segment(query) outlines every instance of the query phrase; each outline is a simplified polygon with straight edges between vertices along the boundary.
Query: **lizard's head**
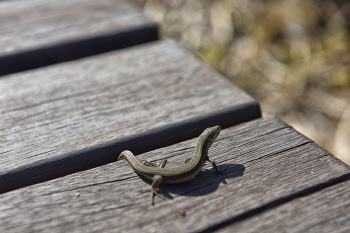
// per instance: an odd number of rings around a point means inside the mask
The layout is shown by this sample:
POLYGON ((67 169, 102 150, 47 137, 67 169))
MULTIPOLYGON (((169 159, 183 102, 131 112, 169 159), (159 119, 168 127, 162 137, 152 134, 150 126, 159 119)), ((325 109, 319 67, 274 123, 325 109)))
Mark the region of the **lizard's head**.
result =
POLYGON ((203 133, 202 134, 206 140, 208 140, 212 144, 214 141, 218 136, 220 134, 221 128, 220 126, 215 126, 213 127, 212 127, 205 129, 203 133))

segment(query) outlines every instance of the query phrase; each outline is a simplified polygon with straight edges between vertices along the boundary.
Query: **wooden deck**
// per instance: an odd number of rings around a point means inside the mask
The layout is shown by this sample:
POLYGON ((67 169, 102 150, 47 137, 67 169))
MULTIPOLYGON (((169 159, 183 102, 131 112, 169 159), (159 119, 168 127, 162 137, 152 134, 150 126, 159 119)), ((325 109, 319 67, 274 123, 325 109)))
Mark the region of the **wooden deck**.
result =
POLYGON ((27 1, 21 0, 19 1, 5 1, 0 3, 0 45, 1 49, 0 54, 0 75, 17 72, 84 57, 155 40, 158 38, 157 25, 153 22, 145 17, 136 7, 126 0, 101 0, 97 1, 91 0, 35 0, 27 1))
MULTIPOLYGON (((136 175, 126 161, 120 161, 7 193, 0 195, 1 213, 9 213, 2 218, 4 230, 13 230, 18 231, 29 229, 33 231, 49 229, 56 232, 72 230, 87 232, 100 231, 129 232, 149 232, 153 228, 160 232, 197 232, 204 232, 219 229, 224 226, 229 228, 228 232, 236 230, 236 224, 243 232, 247 230, 254 232, 264 226, 268 229, 274 229, 284 221, 288 222, 288 215, 294 215, 287 210, 283 215, 276 214, 289 207, 300 220, 322 224, 324 218, 312 218, 318 211, 312 207, 326 208, 333 216, 323 214, 324 217, 333 219, 334 229, 342 230, 349 226, 350 214, 345 211, 349 204, 349 186, 344 190, 338 188, 338 194, 342 194, 343 202, 336 198, 337 192, 331 189, 334 193, 317 204, 315 199, 303 208, 296 209, 298 205, 303 206, 306 200, 318 195, 320 199, 333 186, 346 185, 341 182, 350 177, 350 168, 340 162, 323 149, 279 120, 272 118, 263 118, 223 130, 209 153, 218 163, 219 167, 228 166, 223 174, 217 174, 209 170, 202 171, 194 180, 182 184, 161 186, 161 190, 169 196, 169 200, 156 199, 155 207, 150 205, 149 193, 141 194, 137 191, 150 184, 136 175), (266 227, 266 221, 259 222, 259 219, 274 214, 275 207, 277 212, 266 227), (337 228, 336 216, 343 224, 343 228, 337 228), (181 208, 187 212, 185 218, 179 214, 181 208), (251 222, 258 222, 252 229, 248 227, 251 222), (324 201, 332 197, 337 199, 329 202, 324 201), (306 212, 303 218, 297 211, 306 212), (19 224, 19 220, 25 224, 19 224), (245 217, 247 222, 245 227, 245 217)), ((142 154, 138 158, 153 161, 168 157, 170 166, 182 164, 184 160, 193 154, 196 138, 142 154)), ((300 233, 307 230, 308 224, 298 225, 300 233)), ((289 223, 289 230, 295 227, 289 223)), ((205 168, 210 169, 209 163, 205 168)), ((314 228, 320 227, 315 223, 314 228)), ((285 227, 282 223, 281 230, 285 227)))
MULTIPOLYGON (((136 30, 139 38, 151 38, 147 28, 157 31, 155 24, 142 15, 140 11, 125 1, 59 1, 0 1, 0 12, 7 13, 6 24, 0 21, 0 31, 4 32, 0 42, 4 49, 0 57, 0 78, 0 165, 0 232, 209 232, 350 232, 350 168, 312 141, 278 119, 262 117, 257 102, 174 41, 165 40, 139 44, 150 40, 136 41, 132 35, 119 50, 108 46, 98 52, 109 52, 93 56, 96 52, 78 55, 83 59, 72 61, 79 48, 91 50, 102 45, 96 37, 136 30), (141 194, 137 191, 151 183, 137 175, 126 161, 115 161, 121 150, 131 150, 142 160, 154 161, 164 158, 168 159, 167 167, 178 166, 192 155, 197 137, 205 128, 220 124, 224 128, 208 154, 217 161, 220 168, 227 167, 223 174, 213 173, 208 163, 195 179, 181 184, 160 186, 168 200, 156 198, 155 205, 151 207, 149 194, 141 194), (61 64, 60 54, 47 52, 57 50, 56 44, 73 46, 72 55, 61 64), (58 59, 50 67, 40 62, 47 53, 58 59), (24 69, 8 69, 7 61, 13 61, 13 67, 28 67, 24 69), (40 64, 38 69, 23 71, 34 68, 30 63, 40 64), (49 24, 56 30, 42 30, 49 24), (86 30, 81 30, 79 25, 86 25, 86 30), (21 12, 30 12, 25 18, 21 12), (16 63, 28 61, 22 66, 16 63), (82 14, 77 14, 76 5, 82 14), (32 38, 24 39, 29 33, 32 38)), ((122 43, 117 35, 112 42, 122 43)))
POLYGON ((207 127, 219 124, 226 127, 256 118, 260 116, 259 106, 251 97, 231 84, 188 52, 172 41, 162 41, 135 47, 131 49, 91 57, 81 60, 8 76, 0 79, 0 104, 2 119, 0 124, 3 149, 1 149, 2 163, 0 170, 0 192, 3 192, 111 162, 116 160, 116 155, 128 148, 136 153, 140 153, 168 145, 197 136, 207 127))

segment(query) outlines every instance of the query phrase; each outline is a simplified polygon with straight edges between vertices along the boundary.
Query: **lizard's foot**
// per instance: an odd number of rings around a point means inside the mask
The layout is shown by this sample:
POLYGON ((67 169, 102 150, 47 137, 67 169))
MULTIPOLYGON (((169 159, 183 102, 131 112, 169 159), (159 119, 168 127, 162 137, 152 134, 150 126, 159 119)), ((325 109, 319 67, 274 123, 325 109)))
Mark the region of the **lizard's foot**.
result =
POLYGON ((167 199, 165 195, 158 190, 158 192, 156 189, 152 189, 151 198, 151 205, 154 205, 154 196, 157 196, 162 199, 165 200, 167 199))
POLYGON ((161 191, 154 189, 152 191, 154 195, 159 197, 160 198, 164 200, 168 199, 161 191))
POLYGON ((156 189, 148 188, 143 189, 137 190, 141 193, 151 192, 151 204, 154 205, 154 196, 156 196, 164 200, 168 199, 162 192, 156 189))
POLYGON ((219 173, 221 173, 222 175, 223 171, 228 167, 226 165, 223 169, 219 170, 219 169, 215 161, 215 160, 212 159, 208 157, 208 161, 212 164, 214 172, 219 173))

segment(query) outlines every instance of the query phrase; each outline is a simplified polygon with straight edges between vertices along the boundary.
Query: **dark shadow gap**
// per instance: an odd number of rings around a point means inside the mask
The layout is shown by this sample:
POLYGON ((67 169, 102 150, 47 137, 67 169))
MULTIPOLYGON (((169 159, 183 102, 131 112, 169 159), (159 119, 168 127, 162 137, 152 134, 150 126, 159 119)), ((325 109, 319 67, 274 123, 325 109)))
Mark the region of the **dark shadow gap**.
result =
POLYGON ((0 76, 19 72, 46 66, 54 64, 73 60, 103 53, 136 45, 157 40, 158 40, 158 27, 156 24, 152 24, 126 31, 119 31, 105 35, 100 35, 88 38, 82 38, 76 41, 66 42, 62 42, 62 44, 51 45, 33 50, 20 52, 16 54, 6 55, 0 58, 0 76))

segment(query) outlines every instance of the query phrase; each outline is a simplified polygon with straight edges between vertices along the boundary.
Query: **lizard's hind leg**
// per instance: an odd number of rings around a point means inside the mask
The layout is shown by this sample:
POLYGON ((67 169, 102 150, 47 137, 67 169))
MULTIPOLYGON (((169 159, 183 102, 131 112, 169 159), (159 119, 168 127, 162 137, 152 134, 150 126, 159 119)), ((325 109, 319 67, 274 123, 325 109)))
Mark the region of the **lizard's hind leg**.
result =
POLYGON ((151 197, 151 204, 154 205, 154 196, 157 196, 163 199, 167 199, 166 198, 163 194, 158 191, 158 186, 162 183, 163 177, 159 175, 155 175, 153 178, 153 183, 151 185, 151 192, 152 190, 151 197))
POLYGON ((158 186, 162 183, 163 177, 159 175, 155 175, 152 180, 153 180, 152 184, 151 184, 150 188, 142 189, 138 191, 142 193, 147 192, 151 192, 151 204, 154 205, 154 196, 157 196, 163 199, 167 199, 166 198, 158 189, 158 186))
POLYGON ((145 160, 142 160, 141 163, 147 166, 162 168, 164 168, 167 162, 167 159, 161 159, 163 160, 158 160, 155 162, 149 162, 145 160))
MULTIPOLYGON (((163 178, 163 177, 159 175, 155 175, 152 180, 153 181, 150 188, 144 189, 139 190, 139 192, 151 192, 151 204, 154 205, 154 196, 157 196, 163 199, 167 199, 166 198, 163 194, 159 192, 158 187, 162 182, 163 178)), ((166 158, 162 160, 159 160, 155 162, 142 161, 143 164, 147 166, 157 167, 160 168, 164 168, 167 162, 166 158)))

